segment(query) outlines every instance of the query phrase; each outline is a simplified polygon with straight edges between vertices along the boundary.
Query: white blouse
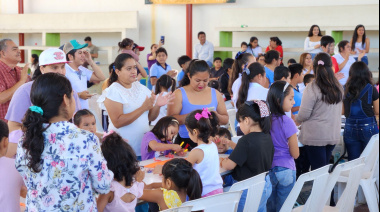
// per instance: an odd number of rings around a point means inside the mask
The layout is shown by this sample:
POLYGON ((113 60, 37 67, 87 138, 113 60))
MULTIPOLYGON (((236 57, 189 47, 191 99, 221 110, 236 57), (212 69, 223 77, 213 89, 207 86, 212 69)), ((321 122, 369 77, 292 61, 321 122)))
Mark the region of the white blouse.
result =
MULTIPOLYGON (((123 113, 126 114, 130 113, 141 107, 145 101, 147 97, 151 97, 151 92, 149 89, 138 82, 134 82, 131 88, 127 89, 120 84, 115 81, 110 87, 104 90, 102 95, 98 101, 101 109, 106 110, 104 103, 106 98, 119 103, 123 104, 123 113)), ((132 123, 128 125, 124 126, 120 128, 116 128, 112 122, 112 121, 109 117, 109 130, 113 130, 121 135, 122 138, 127 140, 128 142, 134 150, 137 156, 141 156, 141 144, 144 134, 150 130, 149 125, 149 121, 148 117, 149 111, 146 111, 137 119, 132 123)))
POLYGON ((320 41, 316 42, 314 42, 310 41, 310 37, 307 37, 305 40, 304 46, 304 50, 309 53, 316 54, 320 53, 321 51, 322 53, 322 49, 321 48, 315 49, 316 44, 317 45, 320 45, 321 43, 320 41))

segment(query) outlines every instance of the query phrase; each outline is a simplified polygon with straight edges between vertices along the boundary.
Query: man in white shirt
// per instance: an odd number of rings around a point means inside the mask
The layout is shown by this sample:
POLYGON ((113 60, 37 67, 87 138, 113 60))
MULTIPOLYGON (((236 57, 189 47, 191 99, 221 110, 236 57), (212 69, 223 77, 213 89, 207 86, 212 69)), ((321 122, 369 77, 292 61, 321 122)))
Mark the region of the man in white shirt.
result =
POLYGON ((66 64, 66 76, 69 80, 73 88, 78 94, 80 101, 82 109, 89 109, 88 99, 94 96, 87 91, 87 81, 101 81, 105 80, 105 76, 99 66, 93 61, 90 53, 81 49, 87 47, 87 44, 82 44, 84 45, 79 44, 76 40, 72 40, 64 45, 63 50, 65 52, 67 59, 71 63, 66 64), (92 71, 82 66, 86 62, 92 67, 92 71))
POLYGON ((210 67, 213 67, 214 47, 212 43, 206 40, 206 36, 205 32, 199 32, 198 34, 198 38, 200 42, 199 44, 196 44, 195 48, 194 55, 193 59, 197 59, 206 61, 210 67))

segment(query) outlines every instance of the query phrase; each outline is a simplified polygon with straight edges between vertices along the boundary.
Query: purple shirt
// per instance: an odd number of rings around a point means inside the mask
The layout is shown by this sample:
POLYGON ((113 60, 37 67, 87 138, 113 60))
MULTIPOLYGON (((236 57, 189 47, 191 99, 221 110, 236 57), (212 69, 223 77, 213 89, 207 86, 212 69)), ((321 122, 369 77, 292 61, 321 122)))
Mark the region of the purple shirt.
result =
POLYGON ((149 57, 152 56, 152 53, 151 53, 147 55, 147 59, 148 69, 150 70, 152 66, 156 63, 157 63, 157 62, 156 58, 155 60, 149 60, 149 57))
POLYGON ((292 136, 297 133, 298 130, 293 120, 285 115, 282 116, 272 116, 272 122, 271 135, 275 151, 272 166, 272 168, 277 167, 282 167, 287 168, 292 170, 296 170, 294 158, 291 156, 288 144, 288 139, 292 136))
MULTIPOLYGON (((156 141, 159 143, 164 143, 158 139, 152 132, 147 132, 143 137, 141 145, 141 154, 142 160, 147 160, 155 158, 156 154, 159 155, 166 155, 170 153, 171 151, 172 150, 168 150, 163 152, 148 151, 150 141, 156 141)), ((172 144, 171 142, 167 141, 167 144, 172 144)))

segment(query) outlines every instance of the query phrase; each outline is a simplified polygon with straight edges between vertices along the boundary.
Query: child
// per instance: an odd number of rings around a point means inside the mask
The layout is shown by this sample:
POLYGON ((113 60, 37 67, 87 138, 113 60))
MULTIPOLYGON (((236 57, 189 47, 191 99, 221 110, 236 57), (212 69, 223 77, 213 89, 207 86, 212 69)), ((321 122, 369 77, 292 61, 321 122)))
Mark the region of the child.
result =
POLYGON ((287 66, 289 67, 289 66, 297 63, 298 62, 294 59, 292 58, 288 60, 287 66))
POLYGON ((308 84, 314 81, 315 77, 315 75, 313 74, 308 74, 304 76, 304 78, 303 82, 305 86, 306 88, 308 84))
POLYGON ((285 81, 289 83, 291 82, 291 76, 290 71, 287 67, 283 66, 278 66, 280 67, 276 67, 274 71, 274 81, 285 81))
POLYGON ((225 73, 219 78, 220 90, 221 93, 225 95, 226 101, 230 101, 231 100, 231 96, 229 92, 228 91, 228 87, 229 79, 232 73, 232 68, 234 61, 232 58, 228 58, 224 60, 223 65, 224 70, 225 68, 225 73))
POLYGON ((96 120, 94 114, 90 111, 86 109, 85 109, 78 111, 74 116, 74 120, 73 118, 74 123, 78 128, 89 131, 89 132, 93 133, 101 140, 103 135, 99 133, 97 133, 96 124, 96 120))
POLYGON ((294 91, 288 82, 278 81, 273 84, 270 89, 268 95, 268 103, 272 116, 272 120, 271 135, 275 151, 271 170, 269 175, 270 175, 272 186, 272 194, 268 201, 268 211, 279 211, 292 189, 296 181, 296 168, 295 161, 299 156, 299 151, 297 134, 298 130, 293 120, 284 114, 287 112, 291 111, 294 104, 294 91))
MULTIPOLYGON (((269 171, 273 162, 274 148, 270 133, 271 125, 270 115, 268 107, 264 101, 258 100, 247 102, 240 106, 236 116, 244 136, 239 141, 228 159, 221 159, 220 164, 221 167, 227 170, 233 170, 232 175, 235 182, 239 182, 269 171)), ((258 212, 266 211, 267 200, 271 193, 271 185, 269 175, 266 178, 266 184, 258 212)), ((245 190, 242 195, 241 199, 239 203, 238 212, 242 212, 243 211, 247 195, 247 190, 245 190)))
POLYGON ((177 207, 181 207, 182 203, 187 201, 187 196, 191 200, 195 200, 201 198, 202 190, 202 182, 199 175, 197 171, 193 168, 191 163, 184 159, 176 158, 168 162, 163 166, 162 173, 163 177, 162 184, 158 183, 146 186, 143 195, 139 199, 144 201, 149 202, 157 203, 160 207, 160 211, 177 207))
POLYGON ((291 111, 293 115, 297 115, 301 105, 302 98, 302 94, 299 90, 298 84, 301 83, 303 83, 304 78, 303 67, 301 64, 294 64, 288 67, 291 73, 291 80, 290 84, 294 89, 294 99, 295 103, 291 111))
POLYGON ((264 54, 260 54, 257 58, 257 62, 258 62, 263 66, 267 65, 266 64, 265 59, 265 55, 264 54))
POLYGON ((236 144, 235 144, 231 141, 232 137, 231 133, 228 129, 221 127, 216 135, 215 140, 215 142, 218 148, 218 153, 221 154, 226 154, 230 155, 232 152, 233 151, 231 150, 235 148, 236 144), (228 148, 233 148, 231 149, 228 148))
POLYGON ((203 187, 202 197, 205 197, 218 194, 223 193, 223 181, 221 177, 218 164, 219 164, 219 160, 218 149, 214 142, 210 141, 211 137, 215 137, 218 130, 219 120, 215 112, 209 112, 207 108, 203 110, 196 110, 190 113, 185 120, 185 124, 188 131, 190 139, 195 143, 199 145, 191 151, 187 159, 194 167, 198 172, 202 181, 203 187))
POLYGON ((20 195, 24 198, 26 197, 26 189, 22 178, 15 168, 15 160, 7 157, 5 157, 7 151, 8 145, 8 134, 9 132, 7 124, 0 119, 0 189, 0 203, 2 211, 20 211, 20 195))
MULTIPOLYGON (((158 98, 158 95, 162 93, 162 96, 165 96, 170 93, 168 92, 172 93, 175 91, 176 87, 176 83, 175 79, 166 74, 164 75, 163 75, 158 79, 155 90, 155 94, 158 98)), ((160 107, 160 112, 157 118, 153 121, 152 121, 150 125, 153 126, 157 124, 158 120, 159 120, 167 115, 167 105, 160 107)))
POLYGON ((102 212, 105 211, 119 211, 134 212, 137 203, 137 199, 141 197, 143 193, 144 185, 142 181, 146 174, 140 170, 136 155, 130 145, 123 140, 121 136, 114 132, 104 138, 101 148, 103 154, 107 162, 108 167, 114 174, 114 179, 111 184, 111 189, 109 193, 99 195, 97 202, 98 211, 102 212))
POLYGON ((220 57, 216 57, 214 60, 214 66, 215 67, 211 68, 210 73, 210 81, 213 80, 218 80, 225 72, 224 68, 222 66, 222 62, 223 62, 221 58, 220 57))
POLYGON ((178 74, 177 79, 177 87, 182 87, 181 85, 181 81, 182 81, 185 75, 187 70, 189 67, 191 60, 191 58, 189 56, 185 55, 178 58, 178 63, 179 65, 182 69, 180 73, 178 74))
POLYGON ((216 80, 211 80, 210 82, 209 80, 208 87, 209 87, 213 88, 217 90, 219 90, 219 88, 220 86, 218 81, 216 80))
POLYGON ((183 152, 181 145, 173 144, 174 137, 178 134, 179 128, 179 123, 174 117, 168 116, 160 119, 151 131, 145 134, 142 140, 141 146, 141 150, 142 160, 146 160, 160 157, 169 154, 173 150, 179 154, 183 152))
POLYGON ((173 78, 174 78, 177 76, 177 72, 176 70, 172 70, 171 66, 166 63, 168 56, 167 52, 165 48, 161 47, 162 48, 157 49, 156 54, 157 55, 156 57, 157 63, 152 65, 152 66, 150 70, 150 80, 153 87, 152 88, 152 89, 154 92, 155 88, 157 81, 162 75, 166 74, 173 78))
POLYGON ((242 42, 241 45, 241 52, 243 53, 247 53, 248 45, 246 42, 242 42))

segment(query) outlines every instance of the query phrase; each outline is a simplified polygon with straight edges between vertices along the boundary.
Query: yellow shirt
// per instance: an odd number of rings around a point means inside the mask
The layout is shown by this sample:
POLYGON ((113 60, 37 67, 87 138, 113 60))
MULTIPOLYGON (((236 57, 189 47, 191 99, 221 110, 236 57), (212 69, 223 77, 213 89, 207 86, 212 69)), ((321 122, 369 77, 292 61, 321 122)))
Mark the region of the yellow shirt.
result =
POLYGON ((182 202, 177 192, 173 190, 168 190, 161 188, 161 189, 163 192, 163 196, 165 203, 169 209, 179 207, 182 205, 182 202))

